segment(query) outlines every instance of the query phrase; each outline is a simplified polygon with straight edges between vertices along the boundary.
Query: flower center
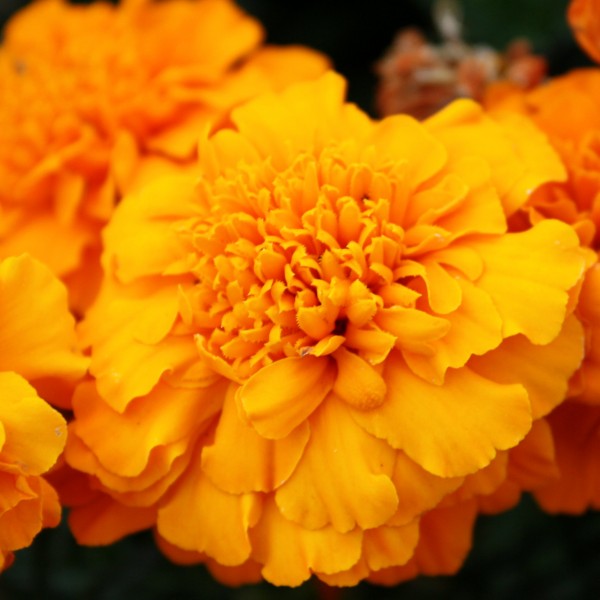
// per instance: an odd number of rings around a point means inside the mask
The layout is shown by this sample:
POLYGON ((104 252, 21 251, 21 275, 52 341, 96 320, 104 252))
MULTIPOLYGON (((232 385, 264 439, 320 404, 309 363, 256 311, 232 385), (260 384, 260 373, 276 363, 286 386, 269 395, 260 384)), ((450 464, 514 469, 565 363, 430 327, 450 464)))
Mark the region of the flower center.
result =
POLYGON ((311 155, 298 156, 285 171, 276 174, 268 161, 253 169, 243 168, 211 183, 201 182, 199 196, 205 199, 206 213, 184 230, 195 257, 193 270, 198 282, 188 294, 187 305, 193 307, 193 317, 188 319, 202 339, 203 350, 231 364, 242 378, 248 377, 262 366, 287 356, 331 354, 343 344, 371 362, 382 362, 394 345, 394 338, 377 323, 377 315, 388 306, 414 307, 423 293, 416 278, 418 267, 412 258, 422 250, 447 244, 444 236, 428 227, 420 232, 418 226, 407 232, 398 223, 406 211, 406 194, 401 179, 361 162, 351 161, 327 147, 318 158, 311 155))

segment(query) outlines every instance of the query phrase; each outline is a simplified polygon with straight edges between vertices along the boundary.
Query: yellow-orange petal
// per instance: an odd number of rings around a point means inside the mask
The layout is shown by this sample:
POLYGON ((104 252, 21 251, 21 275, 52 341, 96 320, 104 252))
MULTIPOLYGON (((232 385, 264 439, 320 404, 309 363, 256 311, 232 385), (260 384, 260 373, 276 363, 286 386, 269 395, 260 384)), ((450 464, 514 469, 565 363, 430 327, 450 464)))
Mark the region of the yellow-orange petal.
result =
POLYGON ((261 569, 261 565, 251 559, 239 565, 233 566, 229 566, 223 565, 214 560, 207 558, 206 563, 206 567, 215 580, 230 587, 237 587, 244 585, 258 583, 262 582, 261 569))
MULTIPOLYGON (((338 115, 343 102, 345 90, 345 81, 338 75, 330 71, 314 83, 299 83, 278 95, 266 94, 235 109, 231 115, 231 119, 243 135, 248 138, 262 155, 271 157, 276 168, 286 167, 286 161, 299 151, 312 149, 315 142, 315 130, 325 139, 331 136, 333 127, 343 127, 338 115)), ((221 169, 232 166, 225 162, 220 165, 221 169)), ((364 118, 366 124, 369 120, 364 118)))
POLYGON ((75 419, 72 426, 75 434, 92 450, 97 460, 115 475, 126 477, 134 477, 140 475, 147 465, 153 452, 182 440, 191 440, 208 425, 209 420, 220 410, 226 388, 222 383, 202 390, 180 388, 176 389, 161 383, 148 396, 132 401, 123 413, 119 413, 103 401, 96 390, 94 382, 90 381, 78 386, 73 401, 75 419))
MULTIPOLYGON (((5 473, 0 473, 0 483, 3 495, 16 495, 14 506, 1 506, 0 517, 0 549, 11 551, 20 549, 30 545, 34 537, 44 526, 57 524, 44 523, 44 495, 48 496, 51 489, 41 477, 32 476, 28 477, 21 475, 12 475, 5 473)), ((55 492, 53 500, 59 515, 60 507, 55 492)))
POLYGON ((429 512, 421 518, 419 540, 413 557, 404 566, 386 568, 371 573, 367 580, 377 584, 392 585, 413 578, 420 574, 429 575, 446 575, 455 573, 462 565, 472 545, 473 528, 478 506, 473 500, 449 507, 437 508, 429 512))
POLYGON ((410 189, 414 189, 427 180, 437 174, 446 162, 447 156, 446 150, 439 140, 432 136, 418 121, 407 115, 395 115, 379 122, 373 130, 366 143, 373 144, 378 161, 393 160, 403 164, 405 169, 404 176, 410 189))
POLYGON ((330 62, 326 57, 315 50, 299 46, 272 46, 266 45, 253 54, 249 62, 253 67, 265 72, 271 84, 277 89, 282 89, 297 81, 313 79, 322 74, 330 66, 330 62))
POLYGON ((169 498, 160 507, 158 512, 157 527, 158 533, 169 542, 185 550, 205 553, 224 565, 232 566, 242 564, 250 557, 251 549, 248 530, 255 524, 261 514, 261 500, 257 494, 232 495, 219 490, 202 470, 200 464, 200 444, 186 472, 172 488, 169 498))
POLYGON ((531 123, 526 119, 518 116, 506 123, 496 122, 486 115, 481 107, 473 101, 464 99, 454 102, 428 119, 424 124, 444 145, 448 152, 447 170, 453 171, 456 162, 475 154, 485 160, 490 165, 492 180, 499 194, 506 214, 510 215, 524 203, 533 190, 548 181, 562 181, 565 177, 564 167, 544 135, 531 123))
POLYGON ((395 336, 397 347, 416 353, 422 353, 428 355, 432 353, 430 343, 445 336, 450 328, 450 323, 444 318, 437 317, 420 310, 398 306, 381 309, 375 317, 375 321, 380 328, 395 336))
POLYGON ((195 181, 198 176, 178 175, 158 178, 152 185, 143 187, 138 193, 127 196, 127 202, 123 202, 116 216, 104 230, 104 242, 110 249, 109 255, 114 262, 115 276, 125 284, 142 277, 163 274, 167 271, 173 272, 173 264, 186 261, 186 247, 174 228, 174 222, 192 216, 194 212, 193 204, 197 201, 195 191, 195 181), (166 196, 170 201, 165 202, 166 196))
POLYGON ((149 393, 162 376, 186 370, 199 359, 193 336, 171 335, 166 338, 177 316, 179 301, 177 285, 157 286, 152 282, 145 282, 139 285, 132 285, 125 292, 116 284, 106 286, 99 297, 99 303, 90 309, 80 330, 85 344, 92 346, 92 356, 90 372, 95 376, 100 394, 116 411, 123 411, 132 399, 149 393))
POLYGON ((491 380, 506 384, 518 383, 524 386, 528 393, 531 402, 533 419, 538 419, 546 415, 554 408, 563 401, 567 393, 570 378, 579 367, 584 355, 584 334, 582 326, 574 316, 568 316, 558 336, 547 345, 535 345, 522 335, 515 336, 506 340, 496 349, 480 357, 474 357, 469 363, 469 367, 481 375, 491 380))
POLYGON ((83 376, 89 361, 76 350, 75 320, 68 310, 66 289, 50 272, 47 267, 28 256, 6 258, 0 265, 0 370, 16 371, 28 380, 52 377, 73 381, 83 376))
POLYGON ((271 439, 280 439, 286 436, 307 418, 319 405, 332 388, 335 376, 335 369, 328 358, 318 358, 306 356, 286 358, 274 362, 260 370, 244 383, 238 391, 238 398, 246 416, 252 425, 261 436, 271 439))
POLYGON ((560 478, 554 482, 534 491, 534 495, 537 501, 545 511, 552 513, 580 514, 589 508, 600 509, 600 408, 570 401, 560 406, 547 418, 551 426, 555 444, 556 461, 560 472, 560 478))
POLYGON ((238 407, 234 398, 238 385, 230 384, 216 429, 213 443, 205 447, 202 453, 202 468, 217 487, 226 492, 236 494, 251 492, 269 492, 279 487, 287 481, 301 457, 310 435, 308 424, 304 421, 286 437, 276 440, 266 439, 258 434, 238 411, 238 407))
POLYGON ((63 417, 39 397, 34 389, 20 376, 11 372, 0 372, 0 425, 0 441, 3 442, 0 451, 0 462, 17 465, 19 470, 25 475, 39 475, 48 470, 56 461, 66 442, 66 423, 63 417))
POLYGON ((310 578, 312 572, 329 574, 349 569, 360 559, 363 534, 359 527, 348 533, 339 533, 329 525, 317 530, 306 529, 285 518, 272 500, 266 500, 260 521, 251 531, 252 555, 255 560, 263 564, 262 574, 265 579, 274 585, 297 586, 310 578))
POLYGON ((64 223, 57 220, 56 216, 48 211, 42 211, 36 212, 30 211, 26 215, 22 215, 19 221, 3 236, 0 245, 0 257, 16 256, 27 253, 47 265, 55 275, 61 277, 69 274, 77 268, 86 247, 92 245, 97 233, 94 228, 82 222, 76 222, 64 223))
POLYGON ((579 240, 571 227, 557 220, 546 220, 537 224, 529 230, 483 241, 473 241, 471 246, 479 253, 484 262, 484 272, 477 282, 477 286, 490 295, 503 320, 503 333, 505 337, 521 333, 537 344, 547 344, 558 335, 565 317, 568 300, 567 291, 574 286, 583 275, 585 268, 585 253, 579 246, 579 240))
POLYGON ((130 534, 152 527, 156 520, 156 507, 130 507, 122 504, 107 495, 98 495, 93 501, 82 506, 78 506, 71 509, 68 518, 69 526, 78 544, 92 546, 102 546, 111 544, 130 534))
POLYGON ((390 478, 394 466, 395 452, 387 443, 368 434, 352 420, 345 403, 332 394, 321 405, 310 418, 311 436, 303 455, 290 479, 281 486, 275 494, 276 505, 285 517, 311 530, 319 529, 329 524, 337 531, 344 533, 351 531, 357 526, 363 529, 377 527, 385 523, 395 512, 398 500, 395 488, 390 478))
POLYGON ((391 527, 383 526, 365 531, 363 545, 363 557, 372 571, 377 571, 381 569, 405 564, 412 556, 416 548, 419 538, 419 521, 414 522, 400 527, 391 527))
POLYGON ((556 462, 554 442, 551 428, 546 419, 539 419, 534 422, 531 430, 521 443, 509 451, 508 478, 523 490, 531 491, 545 484, 554 482, 558 479, 560 471, 556 462))
POLYGON ((508 460, 508 456, 506 452, 498 452, 492 461, 487 465, 481 469, 465 477, 463 483, 455 492, 445 499, 445 505, 450 505, 465 501, 478 496, 486 496, 495 492, 505 481, 507 477, 508 460))
POLYGON ((429 381, 441 384, 448 368, 458 368, 464 366, 471 356, 483 354, 497 347, 502 340, 502 321, 499 314, 489 296, 466 279, 457 276, 456 280, 461 290, 462 301, 458 309, 444 317, 449 325, 448 333, 439 339, 430 341, 431 355, 424 356, 404 349, 402 355, 414 373, 429 381))
POLYGON ((375 411, 353 411, 353 417, 369 432, 388 441, 395 448, 404 450, 407 455, 430 473, 444 477, 462 476, 483 468, 495 457, 496 451, 513 447, 524 437, 531 425, 531 407, 525 389, 519 385, 502 385, 484 378, 467 368, 448 371, 443 386, 433 385, 414 375, 397 353, 388 358, 384 374, 388 387, 386 402, 375 411))
POLYGON ((451 493, 459 487, 463 481, 463 477, 439 477, 428 472, 407 456, 404 452, 398 451, 392 476, 392 480, 396 488, 398 496, 398 507, 392 518, 388 521, 389 525, 399 526, 407 524, 422 514, 438 505, 444 497, 451 493))

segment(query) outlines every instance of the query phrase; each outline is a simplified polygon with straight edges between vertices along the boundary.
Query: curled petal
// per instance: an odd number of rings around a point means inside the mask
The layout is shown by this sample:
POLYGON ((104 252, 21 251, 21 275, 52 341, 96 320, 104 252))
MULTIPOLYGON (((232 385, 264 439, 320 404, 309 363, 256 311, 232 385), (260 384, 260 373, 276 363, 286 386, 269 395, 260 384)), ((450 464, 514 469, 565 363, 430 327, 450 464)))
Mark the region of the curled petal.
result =
POLYGON ((353 411, 354 418, 372 434, 385 439, 395 448, 404 450, 408 456, 432 474, 444 477, 462 476, 484 467, 496 456, 496 451, 512 447, 521 441, 531 426, 531 407, 525 389, 519 385, 502 385, 481 377, 466 367, 448 372, 442 386, 433 385, 414 375, 396 353, 389 361, 384 374, 389 387, 386 402, 375 411, 353 411))
POLYGON ((359 527, 347 533, 337 532, 331 525, 315 530, 306 529, 284 517, 273 501, 266 501, 260 522, 251 532, 253 558, 263 564, 262 574, 265 579, 275 585, 298 586, 309 578, 312 572, 329 574, 349 569, 358 562, 361 552, 363 534, 359 527))
POLYGON ((267 439, 259 435, 239 412, 233 396, 238 386, 231 385, 227 394, 215 433, 214 443, 205 447, 202 454, 202 467, 215 485, 225 492, 239 494, 254 491, 269 492, 279 487, 288 480, 299 461, 309 438, 309 427, 307 423, 302 423, 286 437, 276 440, 267 439))
POLYGON ((506 384, 518 383, 524 386, 528 393, 531 402, 533 419, 538 419, 546 415, 564 400, 567 393, 570 378, 580 366, 584 355, 584 334, 582 326, 575 317, 571 316, 566 320, 560 333, 551 343, 543 346, 534 344, 522 335, 515 336, 506 340, 496 349, 480 357, 474 357, 468 364, 474 371, 491 380, 506 384))
POLYGON ((329 359, 307 356, 287 358, 277 361, 260 370, 247 381, 238 391, 238 398, 249 421, 260 435, 272 439, 282 439, 304 421, 319 405, 334 385, 335 371, 329 359))
POLYGON ((56 461, 66 442, 66 423, 63 417, 39 397, 34 389, 19 375, 9 372, 0 372, 0 431, 0 462, 14 464, 24 475, 39 475, 50 469, 56 461))
POLYGON ((579 240, 571 227, 557 220, 544 220, 530 230, 480 242, 473 242, 472 247, 478 251, 484 262, 484 271, 476 285, 490 295, 504 322, 503 333, 505 337, 521 333, 537 344, 547 344, 557 336, 564 320, 568 301, 568 292, 583 276, 586 267, 584 251, 579 247, 579 240))

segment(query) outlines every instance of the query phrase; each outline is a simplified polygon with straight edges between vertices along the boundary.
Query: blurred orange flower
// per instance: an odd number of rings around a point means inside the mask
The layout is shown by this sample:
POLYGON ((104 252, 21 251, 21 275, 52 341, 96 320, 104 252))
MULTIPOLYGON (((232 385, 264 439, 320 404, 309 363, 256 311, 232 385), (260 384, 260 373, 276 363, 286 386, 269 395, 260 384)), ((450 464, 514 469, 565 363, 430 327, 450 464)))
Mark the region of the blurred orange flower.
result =
POLYGON ((102 1, 88 6, 71 6, 60 0, 39 0, 15 16, 6 29, 0 55, 0 202, 4 211, 0 232, 0 254, 5 256, 27 251, 46 263, 70 285, 74 305, 80 310, 92 299, 98 278, 99 232, 122 194, 141 180, 162 173, 171 163, 180 167, 193 158, 198 136, 204 127, 221 125, 231 107, 263 91, 284 86, 287 82, 316 76, 326 68, 326 59, 314 52, 299 48, 259 47, 264 34, 260 25, 228 0, 173 0, 166 2, 127 0, 118 8, 102 1))
POLYGON ((595 61, 600 62, 600 4, 595 0, 571 0, 568 10, 568 20, 577 40, 581 46, 595 61))
MULTIPOLYGON (((528 115, 545 133, 565 164, 568 176, 567 181, 547 183, 534 192, 528 202, 513 220, 513 228, 522 229, 549 219, 559 219, 572 225, 583 245, 589 247, 596 257, 600 248, 600 120, 600 68, 575 70, 527 93, 508 88, 491 88, 485 105, 503 118, 516 111, 528 115)), ((544 508, 553 512, 581 512, 600 503, 600 491, 595 473, 597 453, 590 450, 600 433, 600 315, 598 308, 600 297, 600 266, 596 264, 586 274, 575 313, 585 328, 585 356, 581 367, 572 379, 567 395, 570 401, 551 415, 548 421, 555 445, 557 471, 531 487, 544 508)))
MULTIPOLYGON (((51 387, 53 382, 73 382, 83 375, 88 362, 75 349, 74 321, 68 312, 66 290, 45 267, 26 256, 15 258, 8 258, 0 262, 0 571, 12 562, 12 552, 29 545, 42 527, 56 526, 60 519, 61 509, 56 492, 41 476, 54 465, 66 442, 66 424, 64 418, 38 395, 39 390, 51 387)), ((66 405, 69 398, 62 398, 62 403, 66 405)), ((61 400, 55 393, 54 400, 61 400)))
POLYGON ((154 525, 160 547, 177 562, 205 561, 216 576, 232 583, 263 577, 276 585, 298 585, 312 575, 342 586, 413 561, 411 568, 445 572, 458 566, 435 556, 436 537, 446 509, 472 524, 474 498, 500 486, 508 468, 506 450, 522 442, 536 420, 561 401, 569 379, 580 363, 584 336, 568 302, 584 274, 588 259, 571 227, 549 219, 524 232, 507 233, 507 217, 519 209, 536 186, 564 175, 560 162, 540 134, 525 120, 501 126, 470 101, 458 101, 422 125, 406 115, 375 122, 344 100, 344 81, 332 72, 317 81, 258 98, 233 111, 230 126, 201 141, 199 174, 183 174, 151 183, 120 205, 105 232, 105 284, 82 326, 84 342, 91 347, 93 380, 80 386, 73 401, 75 416, 65 456, 72 467, 88 474, 88 492, 71 512, 71 526, 80 543, 106 544, 130 532, 154 525), (548 382, 560 391, 546 396, 548 382))

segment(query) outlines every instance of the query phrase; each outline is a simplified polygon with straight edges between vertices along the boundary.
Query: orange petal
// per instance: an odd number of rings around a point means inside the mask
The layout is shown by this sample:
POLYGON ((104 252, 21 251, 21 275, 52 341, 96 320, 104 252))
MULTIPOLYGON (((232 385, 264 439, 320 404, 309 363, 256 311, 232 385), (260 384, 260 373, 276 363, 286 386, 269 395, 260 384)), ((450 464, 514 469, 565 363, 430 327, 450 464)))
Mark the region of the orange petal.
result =
POLYGON ((73 401, 75 420, 73 424, 74 432, 93 452, 101 464, 115 474, 126 477, 138 476, 144 470, 153 451, 181 440, 191 440, 203 431, 209 421, 220 409, 225 390, 223 385, 201 390, 175 389, 161 383, 148 396, 133 401, 124 413, 116 412, 99 397, 92 382, 86 382, 77 389, 73 401), (110 436, 106 435, 107 430, 111 432, 110 436))
POLYGON ((565 176, 564 168, 544 135, 528 120, 518 115, 514 118, 507 119, 507 124, 496 122, 484 113, 482 108, 473 101, 464 99, 455 101, 444 109, 428 119, 425 124, 445 146, 448 152, 447 170, 452 172, 456 164, 474 154, 484 159, 489 165, 492 180, 500 196, 506 214, 511 214, 523 204, 534 189, 548 181, 562 181, 565 176))
POLYGON ((285 437, 306 419, 315 410, 331 389, 334 383, 335 371, 329 359, 306 356, 286 358, 274 362, 258 371, 239 389, 238 396, 245 413, 251 424, 261 436, 272 439, 280 439, 285 437))
POLYGON ((521 335, 507 339, 496 349, 481 357, 473 357, 468 366, 479 374, 491 380, 504 384, 518 383, 524 386, 528 393, 531 402, 533 419, 537 419, 546 415, 565 398, 570 378, 580 365, 584 354, 584 336, 582 326, 574 316, 567 318, 561 332, 550 344, 543 346, 535 345, 521 335))
POLYGON ((88 504, 72 508, 69 514, 69 526, 78 543, 82 545, 97 546, 102 546, 111 544, 130 534, 152 527, 156 520, 156 508, 132 507, 125 506, 108 496, 100 494, 95 500, 88 504))
POLYGON ((179 299, 176 285, 160 286, 151 281, 140 285, 130 285, 127 289, 106 285, 97 302, 88 312, 81 328, 82 337, 85 343, 92 346, 92 357, 90 372, 96 377, 100 394, 115 410, 123 411, 132 399, 149 393, 163 375, 185 371, 199 359, 192 335, 168 335, 177 316, 179 299))
MULTIPOLYGON (((76 434, 71 428, 65 452, 65 459, 73 469, 87 474, 88 487, 92 487, 114 496, 120 502, 129 506, 147 507, 156 504, 169 488, 181 475, 189 463, 191 452, 190 442, 186 439, 154 448, 144 468, 139 474, 129 477, 116 474, 104 467, 93 453, 76 434)), ((76 504, 85 504, 87 500, 82 501, 76 497, 76 504)))
POLYGON ((128 283, 140 277, 163 274, 172 269, 174 264, 182 262, 186 257, 187 249, 185 244, 177 234, 176 227, 177 220, 188 218, 195 214, 193 206, 197 201, 195 197, 195 183, 197 176, 176 175, 160 178, 150 186, 146 186, 136 194, 130 196, 121 204, 104 232, 105 243, 108 249, 108 254, 116 263, 115 275, 122 283, 128 283))
POLYGON ((251 549, 248 531, 256 522, 260 515, 261 507, 259 496, 255 494, 231 495, 220 490, 212 484, 200 466, 200 446, 187 471, 172 488, 169 498, 159 509, 157 524, 158 533, 172 544, 182 549, 197 552, 204 552, 222 564, 230 566, 242 564, 249 558, 251 549))
POLYGON ((462 302, 456 311, 444 316, 450 327, 445 336, 430 342, 431 355, 424 356, 404 349, 402 353, 408 365, 414 373, 431 382, 442 384, 447 368, 456 368, 464 366, 472 355, 481 355, 498 346, 502 340, 502 320, 489 296, 467 280, 457 276, 456 281, 461 288, 462 302))
POLYGON ((5 235, 0 247, 0 257, 16 256, 26 253, 43 263, 57 276, 63 276, 72 272, 79 267, 84 250, 87 246, 91 245, 99 233, 99 225, 91 226, 82 220, 69 223, 60 223, 54 214, 41 212, 37 214, 27 210, 27 218, 10 231, 10 235, 5 235))
MULTIPOLYGON (((339 75, 329 72, 313 82, 299 83, 290 86, 280 94, 265 94, 232 111, 231 118, 242 134, 249 139, 262 156, 268 156, 272 158, 275 168, 286 168, 286 158, 292 152, 295 157, 298 151, 313 149, 315 141, 315 130, 324 139, 330 139, 336 126, 340 131, 337 135, 349 135, 344 129, 348 126, 340 116, 345 92, 345 82, 339 75)), ((370 126, 370 121, 364 116, 360 123, 364 127, 370 126)), ((225 168, 230 165, 225 161, 220 168, 225 168)))
POLYGON ((20 497, 16 501, 12 507, 3 506, 0 515, 0 548, 11 551, 20 549, 30 545, 34 537, 43 528, 42 487, 43 478, 37 477, 11 476, 5 473, 0 473, 0 488, 3 495, 12 495, 16 491, 20 497))
POLYGON ((572 0, 568 9, 568 20, 578 42, 582 47, 596 62, 600 62, 600 8, 597 2, 593 0, 572 0))
POLYGON ((444 318, 436 317, 420 310, 398 306, 379 310, 374 320, 381 329, 395 336, 397 346, 412 352, 431 354, 429 343, 443 337, 450 328, 449 322, 444 318))
POLYGON ((395 115, 379 122, 374 129, 368 141, 369 144, 373 144, 379 161, 384 162, 388 160, 392 160, 403 165, 404 169, 403 175, 406 179, 408 188, 413 190, 439 172, 446 162, 447 154, 442 144, 420 123, 408 115, 395 115))
POLYGON ((329 574, 349 569, 360 559, 363 534, 359 528, 347 533, 338 533, 330 525, 317 530, 306 529, 286 519, 281 513, 273 501, 266 501, 261 519, 251 532, 252 555, 255 560, 263 564, 262 574, 265 579, 275 585, 296 587, 311 577, 312 572, 329 574))
POLYGON ((352 419, 345 404, 331 394, 310 418, 311 437, 303 456, 290 479, 279 488, 275 495, 276 504, 283 515, 306 528, 314 530, 331 524, 335 530, 343 533, 351 531, 356 526, 366 529, 382 525, 394 514, 398 501, 396 491, 390 479, 396 454, 385 442, 372 437, 359 427, 352 419))
POLYGON ((531 431, 519 445, 509 451, 508 475, 510 480, 518 485, 520 489, 530 491, 547 483, 557 480, 559 475, 559 471, 556 461, 554 444, 551 427, 545 419, 539 419, 533 423, 531 431))
POLYGON ((465 477, 461 486, 451 495, 445 501, 447 505, 463 502, 477 496, 487 496, 495 492, 505 481, 507 477, 508 457, 507 452, 499 452, 491 462, 485 467, 465 477))
POLYGON ((47 377, 57 377, 73 381, 83 376, 89 361, 76 351, 75 321, 68 309, 66 288, 50 272, 47 267, 27 256, 23 256, 6 259, 0 263, 0 370, 16 371, 29 380, 47 377))
POLYGON ((253 584, 262 582, 261 569, 261 565, 251 559, 240 565, 232 566, 226 566, 208 558, 206 561, 206 567, 214 579, 219 582, 230 587, 238 587, 242 585, 253 584))
POLYGON ((484 272, 475 285, 490 295, 504 322, 503 333, 506 337, 522 332, 535 344, 547 344, 558 335, 564 319, 568 300, 567 291, 574 286, 583 275, 585 268, 585 254, 579 246, 578 238, 572 228, 561 222, 553 220, 544 220, 529 230, 479 242, 474 240, 471 245, 480 255, 485 263, 484 272))
POLYGON ((296 82, 315 78, 323 73, 330 66, 330 61, 323 55, 311 49, 299 46, 264 46, 254 53, 249 61, 253 67, 264 71, 271 85, 276 89, 282 89, 296 82))
POLYGON ((399 527, 380 527, 366 531, 364 535, 363 548, 363 555, 370 569, 374 571, 393 566, 403 565, 412 557, 419 539, 419 521, 399 527))
POLYGON ((34 389, 19 375, 9 372, 0 372, 0 425, 0 441, 3 441, 0 454, 0 462, 16 465, 21 472, 27 475, 38 475, 50 469, 56 461, 66 442, 66 423, 63 417, 39 397, 34 389))
POLYGON ((512 447, 521 441, 531 426, 531 408, 525 389, 518 385, 502 385, 484 378, 465 367, 447 372, 443 386, 432 385, 414 375, 398 355, 394 354, 388 360, 384 374, 388 387, 386 402, 375 411, 353 411, 354 418, 370 433, 386 440, 395 448, 404 450, 408 456, 432 474, 444 477, 462 476, 484 467, 494 458, 496 451, 512 447))
POLYGON ((269 440, 262 437, 238 413, 238 409, 233 396, 238 386, 231 384, 226 397, 216 430, 214 443, 204 448, 202 455, 202 467, 215 485, 225 492, 238 494, 256 491, 268 492, 274 490, 287 481, 299 461, 309 438, 309 428, 307 423, 303 422, 287 436, 279 440, 269 440))
POLYGON ((551 425, 555 443, 556 460, 561 476, 557 481, 534 491, 534 496, 544 510, 551 513, 581 514, 588 509, 600 509, 600 408, 572 402, 567 402, 555 410, 548 418, 551 425))
POLYGON ((387 568, 371 573, 368 579, 372 583, 390 586, 406 580, 413 579, 419 574, 430 575, 447 575, 455 573, 462 565, 472 545, 473 527, 477 511, 476 502, 470 501, 446 508, 437 508, 426 514, 420 521, 420 532, 419 541, 413 557, 405 566, 387 568))
POLYGON ((398 493, 398 508, 393 517, 387 523, 396 526, 408 524, 422 514, 438 505, 442 499, 461 485, 463 478, 459 477, 451 478, 444 478, 433 475, 426 471, 402 452, 398 451, 392 479, 398 493))

